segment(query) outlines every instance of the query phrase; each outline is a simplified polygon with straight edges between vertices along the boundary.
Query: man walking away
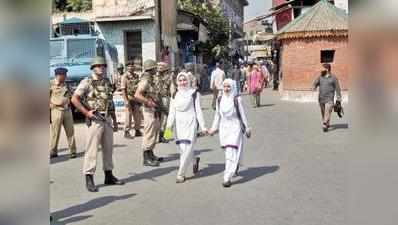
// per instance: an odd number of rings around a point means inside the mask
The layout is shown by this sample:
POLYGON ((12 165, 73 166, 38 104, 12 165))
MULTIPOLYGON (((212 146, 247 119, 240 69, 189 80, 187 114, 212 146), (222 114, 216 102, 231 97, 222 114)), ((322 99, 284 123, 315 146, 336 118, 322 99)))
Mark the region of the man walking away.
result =
POLYGON ((211 75, 211 80, 210 87, 213 92, 213 96, 212 105, 213 110, 217 109, 216 108, 216 102, 218 95, 222 93, 223 87, 223 82, 225 78, 225 73, 221 68, 221 64, 222 63, 218 62, 216 64, 216 69, 214 70, 213 71, 211 75))
POLYGON ((313 86, 314 92, 318 86, 319 88, 319 95, 318 99, 320 107, 322 118, 322 127, 324 132, 327 132, 330 125, 330 121, 334 103, 335 93, 337 98, 336 101, 341 102, 341 91, 340 87, 339 82, 336 76, 331 73, 331 64, 323 64, 323 70, 318 78, 314 81, 313 86))

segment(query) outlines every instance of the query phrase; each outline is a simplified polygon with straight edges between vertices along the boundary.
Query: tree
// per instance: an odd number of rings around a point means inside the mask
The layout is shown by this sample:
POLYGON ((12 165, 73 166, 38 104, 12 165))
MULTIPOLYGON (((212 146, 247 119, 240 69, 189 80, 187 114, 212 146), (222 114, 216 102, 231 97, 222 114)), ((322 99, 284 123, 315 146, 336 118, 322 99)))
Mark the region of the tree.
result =
POLYGON ((82 12, 87 11, 92 9, 92 0, 53 0, 54 8, 55 8, 54 11, 57 12, 82 12))
POLYGON ((92 6, 92 0, 67 0, 67 7, 68 11, 77 12, 81 12, 91 10, 92 6))
POLYGON ((205 3, 201 1, 195 0, 179 0, 178 3, 179 8, 185 10, 194 14, 198 16, 207 23, 207 28, 209 32, 209 39, 207 43, 203 46, 216 60, 228 57, 228 48, 230 27, 227 19, 219 8, 212 7, 209 3, 205 3))

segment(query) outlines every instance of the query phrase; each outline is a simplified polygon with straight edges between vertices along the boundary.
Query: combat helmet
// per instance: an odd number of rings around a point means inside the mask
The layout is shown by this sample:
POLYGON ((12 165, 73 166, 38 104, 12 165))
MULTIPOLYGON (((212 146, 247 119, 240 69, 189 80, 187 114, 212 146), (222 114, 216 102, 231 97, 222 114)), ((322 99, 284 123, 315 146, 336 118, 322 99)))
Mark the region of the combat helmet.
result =
POLYGON ((106 61, 104 57, 103 57, 98 56, 94 58, 91 64, 91 65, 90 69, 92 70, 95 66, 100 65, 102 65, 107 66, 107 65, 106 61))
POLYGON ((152 60, 153 59, 149 59, 144 62, 144 66, 143 67, 144 71, 146 71, 150 70, 155 69, 157 68, 157 64, 156 61, 152 60))
POLYGON ((117 67, 117 69, 124 69, 124 65, 121 63, 119 63, 117 67))

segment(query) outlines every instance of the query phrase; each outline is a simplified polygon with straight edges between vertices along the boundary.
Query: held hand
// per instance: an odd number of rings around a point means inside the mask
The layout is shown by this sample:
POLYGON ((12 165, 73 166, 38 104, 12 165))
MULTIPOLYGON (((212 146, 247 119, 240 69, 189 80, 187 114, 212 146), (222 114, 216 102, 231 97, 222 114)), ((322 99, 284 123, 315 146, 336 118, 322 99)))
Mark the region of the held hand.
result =
POLYGON ((208 132, 209 135, 212 136, 214 135, 215 131, 211 129, 209 129, 208 132))

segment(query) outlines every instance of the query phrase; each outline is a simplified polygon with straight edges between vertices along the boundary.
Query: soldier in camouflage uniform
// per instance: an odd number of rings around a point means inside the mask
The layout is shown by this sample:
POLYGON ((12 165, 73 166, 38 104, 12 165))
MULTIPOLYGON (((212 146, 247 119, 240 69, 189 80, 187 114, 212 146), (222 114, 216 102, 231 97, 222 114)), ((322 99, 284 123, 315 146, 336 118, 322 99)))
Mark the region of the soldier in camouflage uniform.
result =
POLYGON ((58 157, 57 149, 62 125, 63 126, 66 134, 69 148, 70 152, 70 158, 76 158, 76 146, 74 134, 74 124, 70 101, 72 94, 71 90, 65 82, 66 75, 68 70, 64 68, 56 68, 55 71, 55 79, 50 81, 50 107, 51 125, 50 154, 50 158, 58 157))
POLYGON ((163 159, 159 158, 154 155, 153 150, 156 146, 158 133, 160 128, 160 113, 162 109, 160 94, 158 87, 154 78, 156 75, 157 67, 157 63, 153 60, 149 59, 144 62, 144 73, 138 87, 134 97, 138 101, 144 105, 143 109, 144 121, 144 130, 142 147, 143 149, 143 164, 146 166, 158 166, 163 159))
POLYGON ((176 88, 173 81, 173 74, 169 72, 169 65, 164 62, 160 62, 157 64, 158 68, 158 72, 155 78, 156 82, 155 83, 159 85, 158 88, 160 92, 161 102, 162 106, 160 106, 164 109, 161 113, 160 118, 160 125, 159 138, 159 142, 163 143, 167 143, 168 142, 164 137, 163 135, 166 128, 167 119, 170 101, 170 98, 175 95, 176 89, 176 88))
POLYGON ((112 76, 114 88, 115 91, 120 91, 121 89, 121 83, 122 77, 124 73, 124 68, 123 64, 119 63, 121 64, 118 64, 117 68, 117 72, 112 76))
POLYGON ((116 178, 112 172, 114 166, 113 163, 113 132, 117 131, 117 124, 113 100, 113 88, 111 83, 108 78, 105 77, 106 65, 105 59, 101 57, 96 57, 90 67, 93 72, 91 76, 81 81, 72 98, 72 102, 78 110, 79 110, 85 115, 88 128, 87 135, 86 149, 84 161, 83 172, 86 178, 86 186, 89 192, 96 192, 99 190, 95 185, 93 177, 96 170, 97 156, 100 144, 102 148, 103 167, 105 174, 105 185, 123 185, 124 183, 116 178))
POLYGON ((135 73, 134 65, 133 61, 129 61, 126 65, 127 69, 126 73, 122 76, 121 89, 123 92, 123 97, 125 102, 126 110, 125 118, 124 137, 127 138, 132 138, 130 133, 131 125, 131 117, 133 116, 134 120, 135 136, 138 137, 143 135, 140 131, 141 120, 140 115, 140 103, 135 100, 134 96, 138 86, 139 80, 140 82, 139 74, 135 73))

